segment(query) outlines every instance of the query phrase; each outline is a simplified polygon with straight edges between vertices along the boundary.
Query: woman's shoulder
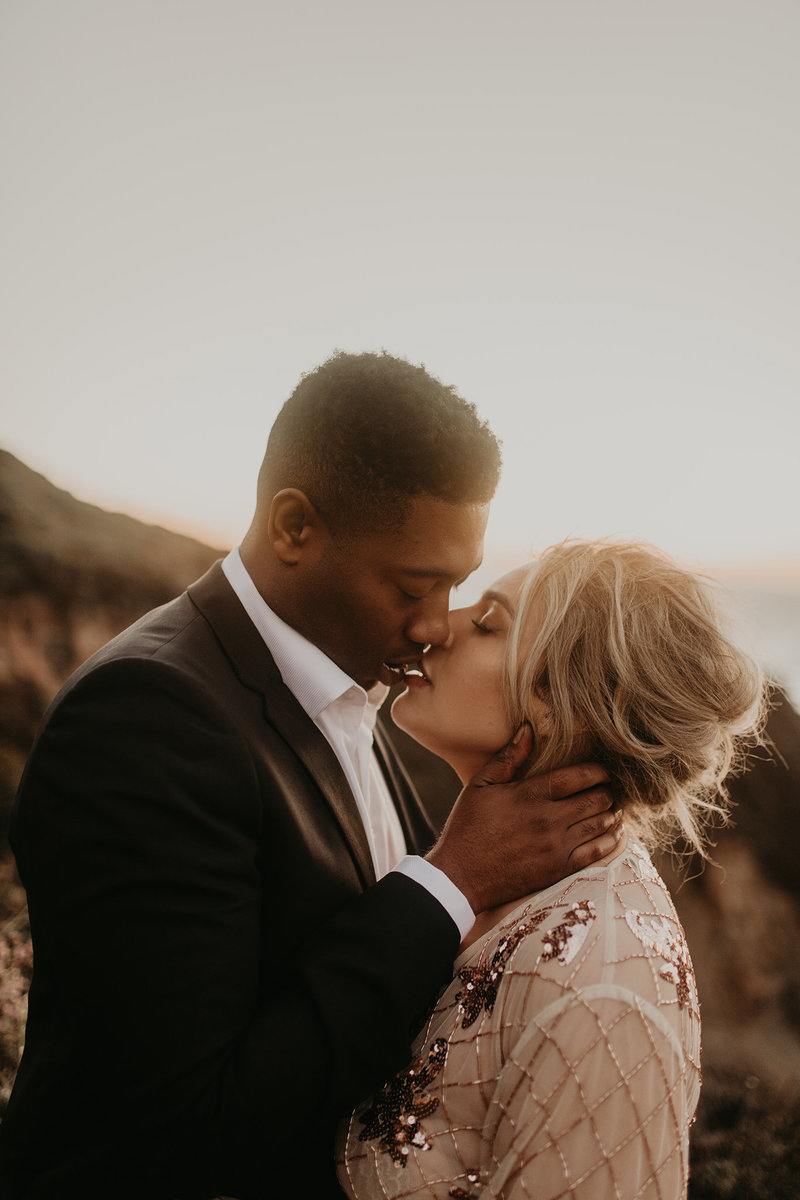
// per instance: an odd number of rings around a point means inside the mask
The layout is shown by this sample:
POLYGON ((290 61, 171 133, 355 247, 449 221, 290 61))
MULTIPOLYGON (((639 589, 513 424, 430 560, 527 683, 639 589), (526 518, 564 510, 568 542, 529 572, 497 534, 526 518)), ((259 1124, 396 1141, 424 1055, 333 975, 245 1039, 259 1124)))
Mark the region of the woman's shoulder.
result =
POLYGON ((565 954, 570 961, 590 931, 596 936, 603 929, 603 919, 616 909, 628 907, 632 902, 657 901, 659 908, 671 909, 669 895, 643 845, 634 841, 605 865, 587 868, 567 877, 549 888, 526 897, 510 910, 486 933, 475 941, 459 958, 458 965, 485 954, 494 945, 505 947, 510 942, 515 948, 525 942, 526 955, 534 952, 545 960, 565 954), (533 933, 539 934, 538 939, 528 940, 533 933))
POLYGON ((642 843, 634 841, 616 858, 604 866, 587 869, 524 901, 480 942, 471 947, 455 964, 463 986, 461 1001, 472 1005, 504 992, 506 1008, 517 1010, 518 1019, 577 997, 586 989, 625 993, 655 1007, 673 1004, 699 1015, 694 978, 686 940, 669 893, 642 843))

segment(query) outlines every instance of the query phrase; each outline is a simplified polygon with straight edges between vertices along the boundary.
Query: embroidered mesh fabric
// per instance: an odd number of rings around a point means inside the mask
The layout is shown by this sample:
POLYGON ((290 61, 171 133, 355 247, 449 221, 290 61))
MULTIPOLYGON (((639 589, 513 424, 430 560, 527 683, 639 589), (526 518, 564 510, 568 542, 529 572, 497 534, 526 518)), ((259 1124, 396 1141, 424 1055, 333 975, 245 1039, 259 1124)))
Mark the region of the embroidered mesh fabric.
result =
POLYGON ((411 1197, 451 1200, 498 1196, 510 1200, 634 1200, 681 1200, 688 1187, 688 1137, 700 1090, 700 1014, 695 983, 684 935, 668 892, 642 846, 634 844, 608 866, 586 870, 527 900, 457 959, 454 976, 414 1044, 414 1062, 380 1093, 359 1107, 339 1133, 337 1164, 341 1186, 353 1200, 411 1197))

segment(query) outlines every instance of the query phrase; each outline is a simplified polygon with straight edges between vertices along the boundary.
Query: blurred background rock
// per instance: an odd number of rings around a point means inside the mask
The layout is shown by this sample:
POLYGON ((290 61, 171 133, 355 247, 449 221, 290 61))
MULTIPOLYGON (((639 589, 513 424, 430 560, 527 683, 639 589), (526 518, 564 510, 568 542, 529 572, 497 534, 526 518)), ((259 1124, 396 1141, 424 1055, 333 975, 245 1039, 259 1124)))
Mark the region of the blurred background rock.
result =
MULTIPOLYGON (((703 1014, 703 1092, 692 1141, 691 1200, 795 1200, 800 1194, 800 842, 800 716, 779 688, 767 728, 775 751, 760 753, 731 787, 735 805, 732 824, 718 833, 713 867, 660 861, 686 930, 696 970, 703 1014)), ((27 991, 32 959, 25 899, 7 843, 8 816, 19 777, 44 708, 71 671, 93 651, 146 610, 173 597, 225 552, 194 540, 82 502, 61 491, 6 452, 0 451, 0 1116, 4 1111, 23 1044, 27 991)), ((394 728, 388 713, 382 716, 435 820, 443 821, 460 787, 451 769, 394 728)))

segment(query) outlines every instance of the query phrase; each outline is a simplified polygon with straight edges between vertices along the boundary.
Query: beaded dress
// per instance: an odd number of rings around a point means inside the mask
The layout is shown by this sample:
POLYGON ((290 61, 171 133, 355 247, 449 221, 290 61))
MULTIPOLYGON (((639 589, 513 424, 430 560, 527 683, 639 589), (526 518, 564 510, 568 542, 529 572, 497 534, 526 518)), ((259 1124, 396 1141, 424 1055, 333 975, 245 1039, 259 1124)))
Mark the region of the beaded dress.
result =
POLYGON ((679 1200, 687 1194, 689 1130, 700 1092, 700 1016, 694 975, 684 935, 668 892, 641 843, 634 842, 609 864, 584 870, 524 901, 456 959, 453 978, 414 1043, 412 1064, 357 1110, 339 1133, 337 1170, 342 1187, 353 1200, 411 1197, 442 1200, 503 1197, 507 1200, 634 1200, 679 1200))

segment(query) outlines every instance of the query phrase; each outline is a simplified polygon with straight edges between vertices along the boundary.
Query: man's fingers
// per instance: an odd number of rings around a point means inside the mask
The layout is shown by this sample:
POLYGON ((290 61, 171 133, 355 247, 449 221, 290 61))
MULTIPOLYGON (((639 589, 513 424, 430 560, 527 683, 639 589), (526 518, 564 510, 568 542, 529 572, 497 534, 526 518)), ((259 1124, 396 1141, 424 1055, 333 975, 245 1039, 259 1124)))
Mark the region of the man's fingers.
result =
POLYGON ((585 820, 613 810, 616 803, 610 786, 600 785, 552 802, 543 786, 531 786, 545 783, 547 777, 542 777, 541 781, 532 779, 526 780, 514 785, 520 799, 530 802, 539 819, 545 824, 551 824, 559 828, 572 828, 577 824, 585 820))
POLYGON ((540 777, 541 783, 547 790, 548 799, 560 800, 576 796, 610 783, 611 778, 606 768, 598 763, 583 763, 565 767, 557 768, 548 775, 540 777))
POLYGON ((622 821, 622 815, 620 809, 610 808, 602 812, 584 818, 574 823, 569 827, 576 843, 580 845, 606 833, 613 831, 622 821))
POLYGON ((533 734, 529 723, 523 723, 508 743, 492 757, 489 761, 470 782, 477 786, 487 785, 511 781, 516 771, 524 762, 531 752, 533 734))
POLYGON ((558 802, 556 808, 566 821, 569 828, 584 820, 615 810, 615 801, 610 786, 598 786, 558 802))
POLYGON ((574 849, 569 857, 569 867, 572 872, 582 870, 617 850, 626 828, 620 820, 609 831, 582 844, 574 849))

